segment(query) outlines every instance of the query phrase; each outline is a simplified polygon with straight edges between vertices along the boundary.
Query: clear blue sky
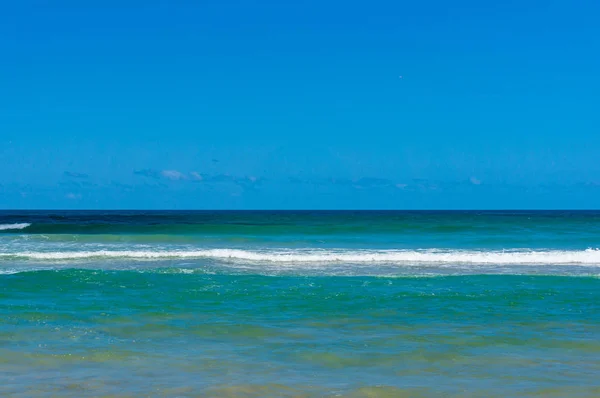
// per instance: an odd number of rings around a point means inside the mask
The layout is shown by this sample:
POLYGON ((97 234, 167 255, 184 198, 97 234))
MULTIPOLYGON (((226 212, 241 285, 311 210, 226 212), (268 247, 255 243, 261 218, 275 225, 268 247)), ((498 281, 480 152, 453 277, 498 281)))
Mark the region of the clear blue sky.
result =
POLYGON ((0 22, 0 208, 386 208, 600 208, 600 1, 584 1, 375 1, 361 2, 335 1, 33 1, 3 1, 0 22))

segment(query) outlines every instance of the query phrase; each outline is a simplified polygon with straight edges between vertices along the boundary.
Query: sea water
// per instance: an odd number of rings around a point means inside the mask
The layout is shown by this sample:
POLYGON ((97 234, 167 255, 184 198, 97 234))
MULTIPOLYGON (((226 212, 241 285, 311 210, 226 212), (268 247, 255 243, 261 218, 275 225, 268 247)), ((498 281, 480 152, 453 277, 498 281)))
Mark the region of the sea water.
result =
POLYGON ((139 212, 114 212, 0 211, 0 396, 121 397, 300 397, 543 396, 600 397, 600 212, 309 212, 139 212))

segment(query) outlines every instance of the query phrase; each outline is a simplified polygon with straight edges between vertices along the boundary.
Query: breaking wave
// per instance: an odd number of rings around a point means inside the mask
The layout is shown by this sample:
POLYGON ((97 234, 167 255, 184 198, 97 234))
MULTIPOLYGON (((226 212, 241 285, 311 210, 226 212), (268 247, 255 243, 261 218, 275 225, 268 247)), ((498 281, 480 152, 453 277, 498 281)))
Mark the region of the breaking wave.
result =
POLYGON ((594 249, 575 251, 561 251, 557 250, 543 251, 497 251, 441 250, 315 250, 308 249, 257 251, 232 249, 206 249, 202 250, 120 250, 74 251, 32 251, 9 253, 0 253, 0 259, 66 261, 74 260, 99 259, 156 260, 165 259, 210 259, 226 261, 241 261, 283 263, 369 263, 408 264, 412 263, 431 264, 446 264, 450 263, 475 264, 600 264, 600 250, 594 249))
POLYGON ((9 230, 22 230, 32 225, 29 223, 15 223, 13 224, 0 224, 0 231, 9 230))

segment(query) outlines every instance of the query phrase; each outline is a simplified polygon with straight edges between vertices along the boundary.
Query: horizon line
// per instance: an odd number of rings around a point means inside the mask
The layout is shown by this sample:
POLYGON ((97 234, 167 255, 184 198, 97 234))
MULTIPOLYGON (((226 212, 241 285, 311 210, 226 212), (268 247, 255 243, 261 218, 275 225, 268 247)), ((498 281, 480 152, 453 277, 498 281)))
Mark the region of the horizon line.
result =
POLYGON ((69 212, 67 211, 90 212, 107 211, 111 212, 126 211, 167 212, 310 212, 392 212, 489 212, 508 212, 506 211, 521 212, 550 211, 571 211, 575 212, 600 211, 600 208, 582 208, 578 209, 570 208, 505 208, 499 209, 490 208, 450 209, 437 208, 431 209, 378 209, 374 208, 370 209, 310 209, 306 208, 290 209, 263 208, 251 209, 159 209, 155 208, 151 209, 137 208, 116 208, 110 209, 106 208, 90 209, 82 209, 38 208, 22 209, 18 208, 14 209, 6 208, 0 210, 0 212, 11 212, 26 211, 45 212, 58 211, 69 212))

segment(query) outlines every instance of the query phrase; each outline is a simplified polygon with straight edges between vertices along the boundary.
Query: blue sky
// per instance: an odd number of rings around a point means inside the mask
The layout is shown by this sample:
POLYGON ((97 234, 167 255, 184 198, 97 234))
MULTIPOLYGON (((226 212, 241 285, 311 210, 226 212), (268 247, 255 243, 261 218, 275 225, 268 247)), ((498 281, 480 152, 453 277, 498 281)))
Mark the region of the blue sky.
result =
POLYGON ((314 1, 27 1, 3 2, 0 23, 0 208, 222 208, 243 209, 266 208, 424 208, 598 208, 600 193, 600 5, 598 1, 372 1, 368 2, 314 1))

